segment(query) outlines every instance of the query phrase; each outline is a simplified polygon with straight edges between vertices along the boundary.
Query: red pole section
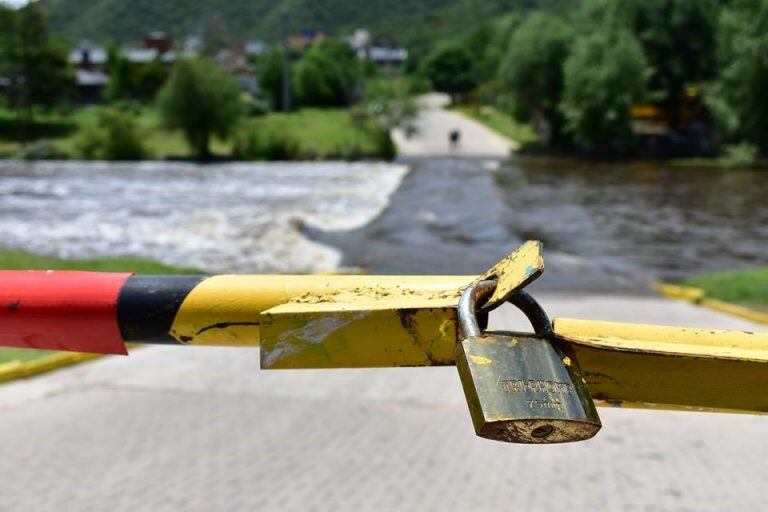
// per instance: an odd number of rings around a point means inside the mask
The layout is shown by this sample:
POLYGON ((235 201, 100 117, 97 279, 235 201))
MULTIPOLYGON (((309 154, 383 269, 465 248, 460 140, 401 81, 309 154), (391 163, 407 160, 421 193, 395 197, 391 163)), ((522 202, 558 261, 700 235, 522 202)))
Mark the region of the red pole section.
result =
POLYGON ((0 271, 0 346, 113 354, 127 354, 118 324, 117 313, 118 295, 124 283, 131 274, 69 271, 0 271))

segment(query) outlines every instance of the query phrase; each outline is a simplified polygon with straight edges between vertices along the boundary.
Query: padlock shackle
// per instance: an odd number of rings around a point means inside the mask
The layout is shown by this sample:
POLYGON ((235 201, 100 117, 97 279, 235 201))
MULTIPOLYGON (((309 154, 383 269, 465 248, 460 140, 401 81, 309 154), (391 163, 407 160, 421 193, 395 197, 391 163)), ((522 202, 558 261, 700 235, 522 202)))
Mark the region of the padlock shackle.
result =
POLYGON ((462 338, 481 336, 482 332, 477 319, 478 305, 492 295, 498 283, 498 280, 484 280, 472 284, 465 289, 462 294, 459 301, 457 314, 459 331, 462 338))
POLYGON ((521 310, 531 323, 535 333, 540 336, 550 338, 554 335, 553 330, 552 323, 548 316, 540 304, 529 294, 523 290, 519 290, 513 296, 509 298, 509 301, 521 310))
MULTIPOLYGON (((465 289, 460 298, 458 305, 458 316, 459 330, 462 337, 481 336, 482 332, 477 319, 478 313, 481 309, 480 305, 492 295, 498 284, 498 280, 484 280, 472 284, 465 289)), ((536 334, 542 337, 552 338, 553 334, 552 324, 548 316, 541 306, 533 297, 523 290, 518 290, 508 300, 524 313, 530 322, 536 334)))

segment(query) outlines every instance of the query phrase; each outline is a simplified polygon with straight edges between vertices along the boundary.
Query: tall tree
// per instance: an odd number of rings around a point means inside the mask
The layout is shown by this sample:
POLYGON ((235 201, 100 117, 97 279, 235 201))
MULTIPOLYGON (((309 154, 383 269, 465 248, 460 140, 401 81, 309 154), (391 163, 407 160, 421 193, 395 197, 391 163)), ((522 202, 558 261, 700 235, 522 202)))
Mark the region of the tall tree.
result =
POLYGON ((572 36, 571 29, 563 19, 550 13, 541 12, 529 15, 514 32, 510 39, 508 49, 500 68, 500 76, 503 83, 510 87, 516 96, 519 109, 528 109, 525 113, 533 119, 541 138, 557 145, 563 141, 563 118, 559 108, 563 90, 563 66, 572 36))
POLYGON ((720 67, 718 77, 710 87, 706 98, 708 106, 714 115, 719 132, 726 141, 747 141, 768 151, 768 65, 768 3, 764 0, 735 0, 721 11, 718 26, 718 63, 720 67))
POLYGON ((597 151, 615 153, 622 153, 629 149, 632 136, 630 112, 631 105, 642 97, 647 79, 647 65, 641 46, 630 32, 609 27, 605 27, 574 39, 571 53, 564 64, 564 93, 561 107, 566 119, 566 128, 580 147, 591 152, 597 151))
POLYGON ((474 71, 474 61, 473 56, 462 44, 450 43, 437 49, 427 60, 424 65, 424 71, 435 89, 450 95, 453 102, 461 95, 469 91, 478 84, 478 79, 474 71))
POLYGON ((362 69, 358 58, 349 45, 340 40, 330 39, 315 45, 303 55, 296 67, 295 84, 299 103, 303 105, 330 106, 345 106, 351 103, 358 93, 362 75, 362 69))
POLYGON ((667 107, 673 124, 677 124, 680 112, 676 112, 682 104, 688 85, 700 83, 711 78, 715 70, 715 41, 716 25, 720 4, 715 0, 623 0, 619 3, 612 0, 588 0, 581 11, 583 31, 610 26, 631 31, 643 49, 649 67, 648 90, 649 100, 667 107))
POLYGON ((181 60, 176 63, 169 79, 159 93, 158 103, 163 120, 168 127, 181 129, 187 141, 197 157, 202 160, 210 158, 210 141, 214 136, 224 139, 228 137, 242 114, 243 108, 238 84, 233 78, 220 72, 211 61, 202 60, 181 60))
POLYGON ((150 62, 138 64, 129 62, 120 52, 118 46, 111 46, 108 51, 107 70, 109 74, 109 81, 104 94, 106 99, 110 101, 121 100, 135 100, 147 102, 153 100, 162 86, 168 78, 168 72, 163 62, 158 56, 150 62))
POLYGON ((20 138, 24 143, 29 135, 29 129, 34 121, 34 106, 51 107, 70 95, 73 84, 73 77, 68 66, 65 52, 50 37, 48 20, 39 2, 31 2, 15 11, 5 8, 0 13, 1 34, 0 39, 2 58, 0 62, 0 73, 10 80, 7 89, 9 104, 16 110, 20 123, 20 138))
POLYGON ((132 72, 130 62, 121 55, 117 45, 111 45, 108 50, 107 66, 106 66, 109 77, 108 83, 104 91, 105 99, 112 101, 126 99, 130 98, 132 87, 132 72))

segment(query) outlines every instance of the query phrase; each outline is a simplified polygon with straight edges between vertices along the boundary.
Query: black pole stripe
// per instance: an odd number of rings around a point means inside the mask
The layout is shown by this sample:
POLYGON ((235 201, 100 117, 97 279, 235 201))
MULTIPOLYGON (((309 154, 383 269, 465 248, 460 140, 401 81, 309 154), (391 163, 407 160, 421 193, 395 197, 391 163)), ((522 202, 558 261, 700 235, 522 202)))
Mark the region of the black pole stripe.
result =
POLYGON ((179 343, 169 333, 176 315, 182 302, 191 290, 207 277, 199 275, 183 276, 159 275, 154 276, 144 275, 135 275, 128 278, 120 292, 117 305, 117 316, 120 332, 125 342, 172 344, 179 343))

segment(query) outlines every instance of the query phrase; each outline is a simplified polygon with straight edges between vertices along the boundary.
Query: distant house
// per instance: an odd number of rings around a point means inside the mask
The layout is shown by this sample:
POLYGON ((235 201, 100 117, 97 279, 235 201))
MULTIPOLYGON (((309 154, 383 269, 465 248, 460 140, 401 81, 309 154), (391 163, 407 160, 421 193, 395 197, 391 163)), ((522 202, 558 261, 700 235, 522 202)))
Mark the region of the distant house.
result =
POLYGON ((247 45, 237 45, 230 48, 222 49, 215 55, 215 61, 220 69, 236 78, 241 87, 245 90, 251 93, 255 93, 258 89, 258 82, 254 68, 249 59, 249 55, 247 45))
POLYGON ((159 31, 151 32, 144 38, 144 47, 150 49, 154 49, 158 51, 158 53, 163 54, 172 50, 173 46, 173 40, 166 33, 159 31))
POLYGON ((185 41, 183 46, 185 55, 196 56, 202 51, 203 45, 202 39, 197 35, 190 35, 185 41))
POLYGON ((713 135, 712 121, 701 95, 700 87, 689 87, 681 98, 674 103, 662 106, 651 104, 636 104, 631 106, 630 113, 634 133, 636 137, 636 151, 639 156, 657 158, 679 158, 715 154, 716 145, 713 135))
POLYGON ((258 40, 249 40, 244 44, 245 53, 249 56, 257 56, 265 54, 269 49, 268 45, 264 41, 258 40))
POLYGON ((328 33, 322 30, 313 28, 306 28, 289 36, 288 41, 290 47, 296 50, 303 50, 314 44, 321 42, 328 37, 328 33))
POLYGON ((166 64, 172 64, 177 59, 176 52, 170 51, 161 52, 156 48, 122 48, 120 51, 121 56, 129 62, 136 64, 146 64, 158 60, 166 64))
POLYGON ((126 47, 121 49, 121 56, 130 62, 138 64, 146 64, 157 59, 166 64, 171 64, 176 61, 177 56, 175 51, 173 51, 173 41, 168 35, 163 32, 156 31, 150 33, 144 38, 142 47, 126 47))
POLYGON ((379 66, 384 67, 396 67, 401 65, 408 59, 408 51, 404 48, 383 44, 376 44, 372 43, 370 33, 364 29, 357 29, 354 33, 346 38, 347 42, 356 53, 359 59, 364 60, 369 60, 379 66))
POLYGON ((371 37, 369 32, 365 29, 356 29, 352 35, 346 37, 345 39, 348 43, 361 59, 366 57, 371 44, 371 37))
POLYGON ((104 88, 108 85, 109 79, 108 75, 103 71, 99 70, 75 69, 75 79, 77 95, 76 100, 80 103, 95 103, 101 100, 104 88))
MULTIPOLYGON (((106 49, 87 40, 83 40, 68 54, 68 59, 75 69, 75 73, 78 101, 84 103, 92 103, 100 101, 104 88, 108 85, 109 77, 107 72, 108 54, 106 49)), ((175 50, 173 41, 165 32, 151 32, 143 40, 142 46, 124 46, 119 49, 120 56, 130 63, 141 66, 158 61, 168 66, 172 65, 177 59, 197 56, 202 46, 200 38, 196 36, 189 37, 181 50, 175 50)), ((243 44, 220 50, 215 57, 215 61, 221 69, 235 77, 243 89, 252 93, 258 91, 258 82, 255 70, 249 57, 264 54, 268 49, 267 43, 259 40, 249 40, 243 44)), ((302 33, 315 39, 322 36, 320 32, 302 33)))
MULTIPOLYGON (((144 39, 144 45, 140 47, 122 47, 119 54, 128 61, 137 64, 145 64, 158 59, 165 63, 173 63, 177 57, 176 53, 173 49, 173 41, 161 32, 153 32, 144 39)), ((103 47, 95 45, 87 40, 83 40, 78 43, 77 47, 70 52, 68 59, 77 69, 105 70, 108 58, 108 53, 103 47)))
POLYGON ((77 47, 69 53, 68 60, 75 68, 76 101, 80 103, 93 103, 100 100, 103 90, 108 83, 108 76, 106 72, 107 52, 103 47, 97 46, 87 40, 83 40, 78 43, 77 47))
POLYGON ((94 45, 90 40, 81 40, 78 44, 69 54, 68 59, 70 63, 74 65, 78 69, 104 69, 107 61, 107 51, 102 47, 94 45))
POLYGON ((385 46, 372 46, 369 51, 368 58, 376 64, 383 67, 387 66, 392 67, 396 67, 405 63, 408 57, 408 51, 404 48, 385 46))
MULTIPOLYGON (((68 60, 75 68, 75 80, 77 92, 77 100, 82 103, 92 103, 101 100, 103 90, 107 85, 109 80, 107 70, 108 53, 105 48, 96 45, 88 40, 83 40, 69 53, 68 60)), ((138 65, 145 65, 158 60, 167 65, 173 64, 177 58, 177 54, 173 49, 173 40, 162 32, 152 32, 146 36, 141 47, 124 47, 120 49, 120 55, 129 62, 138 65)))

